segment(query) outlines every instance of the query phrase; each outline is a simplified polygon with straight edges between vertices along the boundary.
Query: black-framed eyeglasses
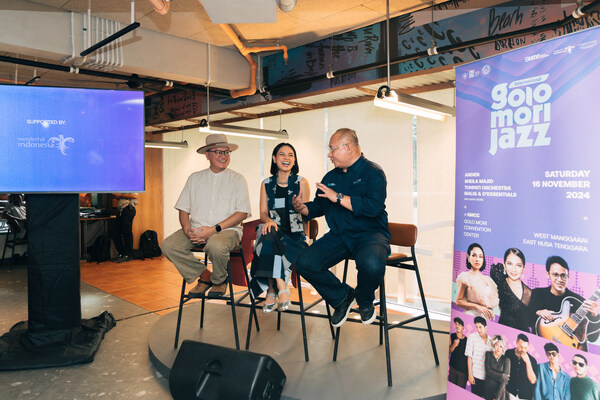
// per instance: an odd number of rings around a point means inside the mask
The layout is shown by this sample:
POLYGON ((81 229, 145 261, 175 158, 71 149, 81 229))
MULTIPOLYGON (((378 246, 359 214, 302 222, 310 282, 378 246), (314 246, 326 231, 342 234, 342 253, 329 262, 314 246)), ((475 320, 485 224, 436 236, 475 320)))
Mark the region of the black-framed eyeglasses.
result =
POLYGON ((546 356, 556 357, 558 356, 558 352, 554 351, 550 351, 546 353, 548 355, 546 356))
POLYGON ((206 151, 207 153, 210 152, 214 153, 218 156, 225 155, 225 156, 229 156, 231 153, 231 151, 229 150, 221 151, 223 150, 208 150, 206 151))
POLYGON ((568 279, 569 275, 565 273, 561 274, 555 273, 551 273, 550 276, 554 279, 556 280, 560 278, 560 279, 564 281, 568 279))
POLYGON ((586 364, 582 362, 578 362, 574 360, 572 362, 573 366, 585 367, 586 365, 586 364))

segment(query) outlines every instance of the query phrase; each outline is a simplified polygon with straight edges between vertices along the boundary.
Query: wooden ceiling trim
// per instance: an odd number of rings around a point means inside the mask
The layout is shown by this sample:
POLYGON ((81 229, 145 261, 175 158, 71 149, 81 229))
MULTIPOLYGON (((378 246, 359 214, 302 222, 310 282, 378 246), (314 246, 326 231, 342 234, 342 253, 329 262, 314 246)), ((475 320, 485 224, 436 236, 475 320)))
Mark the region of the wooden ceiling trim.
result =
POLYGON ((357 90, 371 96, 375 96, 377 94, 377 90, 375 90, 363 87, 356 87, 357 90))
MULTIPOLYGON (((325 108, 358 103, 373 100, 373 96, 368 95, 366 96, 361 96, 348 98, 344 99, 325 102, 312 105, 312 110, 321 109, 325 108)), ((257 118, 263 118, 280 115, 280 111, 273 111, 264 113, 257 114, 257 118)), ((305 109, 299 108, 294 108, 288 109, 281 110, 281 114, 289 114, 306 111, 305 109)), ((247 119, 239 117, 240 118, 235 118, 227 119, 219 121, 221 123, 231 123, 244 121, 247 119)))
POLYGON ((283 103, 287 105, 289 105, 293 107, 311 110, 315 108, 314 105, 302 103, 286 100, 284 100, 283 103))
POLYGON ((245 119, 253 119, 260 118, 261 114, 255 114, 247 113, 236 111, 227 111, 228 113, 241 117, 245 119))

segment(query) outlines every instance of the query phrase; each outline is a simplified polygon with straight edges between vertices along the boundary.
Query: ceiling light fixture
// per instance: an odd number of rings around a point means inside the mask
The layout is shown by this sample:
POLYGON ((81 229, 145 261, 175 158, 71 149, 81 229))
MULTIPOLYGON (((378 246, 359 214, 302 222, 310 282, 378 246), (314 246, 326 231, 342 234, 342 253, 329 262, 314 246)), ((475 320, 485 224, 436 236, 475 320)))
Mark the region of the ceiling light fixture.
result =
POLYGON ((297 1, 298 0, 276 0, 277 5, 280 10, 287 13, 293 10, 296 5, 297 1))
POLYGON ((208 124, 207 120, 204 119, 200 122, 201 126, 198 131, 205 133, 220 133, 233 136, 247 137, 254 138, 274 140, 279 140, 288 139, 289 137, 288 133, 284 130, 280 131, 268 130, 264 129, 243 127, 233 125, 219 124, 208 124))
POLYGON ((173 149, 187 149, 188 145, 187 141, 178 142, 160 141, 146 140, 145 143, 145 147, 148 148, 152 148, 173 149))
MULTIPOLYGON (((390 68, 389 29, 389 0, 386 0, 386 37, 387 59, 387 85, 381 86, 378 90, 374 100, 375 106, 433 119, 441 121, 445 121, 447 117, 456 115, 455 108, 431 101, 403 93, 398 93, 391 89, 390 68)), ((435 43, 432 43, 432 47, 435 48, 435 43)))
POLYGON ((455 116, 455 108, 400 92, 399 94, 385 85, 380 87, 374 101, 374 106, 424 117, 441 121, 445 121, 448 116, 455 116))
MULTIPOLYGON (((200 121, 199 131, 203 133, 219 133, 228 135, 273 140, 284 139, 288 139, 289 135, 285 130, 276 131, 254 128, 241 127, 233 125, 219 124, 210 123, 210 96, 209 92, 210 88, 208 82, 206 86, 207 94, 207 98, 206 102, 207 106, 207 118, 200 121)), ((280 126, 281 124, 281 116, 280 118, 280 126)))

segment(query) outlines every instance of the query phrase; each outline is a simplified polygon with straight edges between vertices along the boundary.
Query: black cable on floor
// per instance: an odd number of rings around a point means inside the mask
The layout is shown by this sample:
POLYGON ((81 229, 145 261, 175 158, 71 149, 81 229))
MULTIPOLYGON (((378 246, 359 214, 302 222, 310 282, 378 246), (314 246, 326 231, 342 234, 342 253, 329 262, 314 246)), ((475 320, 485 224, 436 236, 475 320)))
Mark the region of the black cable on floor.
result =
POLYGON ((174 309, 178 308, 180 306, 172 306, 174 307, 169 307, 157 310, 149 311, 142 313, 119 319, 114 320, 117 322, 126 320, 131 319, 142 316, 167 310, 174 309))

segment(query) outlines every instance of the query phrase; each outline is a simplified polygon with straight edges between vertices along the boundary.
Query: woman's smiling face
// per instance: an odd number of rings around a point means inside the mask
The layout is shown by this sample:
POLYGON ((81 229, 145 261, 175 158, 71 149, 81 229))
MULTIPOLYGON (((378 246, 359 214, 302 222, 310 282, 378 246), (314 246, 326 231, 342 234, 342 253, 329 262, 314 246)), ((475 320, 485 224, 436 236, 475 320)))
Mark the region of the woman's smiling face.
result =
POLYGON ((290 171, 295 164, 295 157, 294 152, 292 148, 286 145, 284 145, 277 151, 276 155, 273 156, 273 160, 277 166, 278 170, 286 172, 290 171))
POLYGON ((524 270, 524 265, 520 257, 512 253, 510 253, 507 257, 505 261, 505 268, 509 279, 514 280, 512 281, 520 280, 524 270))

